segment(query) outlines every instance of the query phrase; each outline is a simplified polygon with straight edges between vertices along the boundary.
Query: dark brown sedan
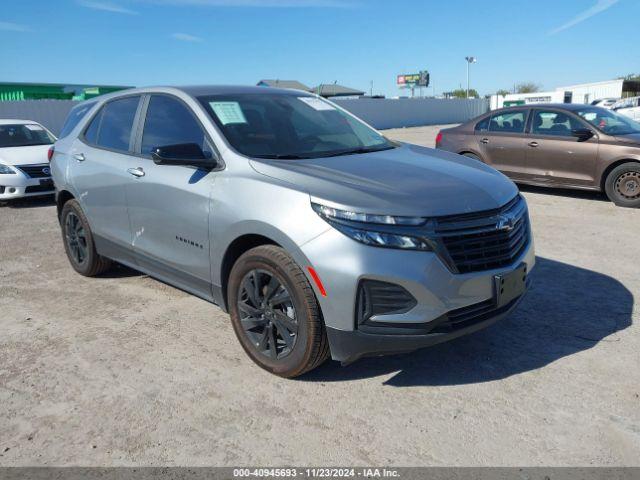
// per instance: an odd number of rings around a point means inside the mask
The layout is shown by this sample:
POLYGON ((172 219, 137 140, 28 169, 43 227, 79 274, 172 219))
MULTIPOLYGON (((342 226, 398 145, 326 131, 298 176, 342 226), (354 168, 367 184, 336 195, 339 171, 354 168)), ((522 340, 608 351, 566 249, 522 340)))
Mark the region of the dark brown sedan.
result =
POLYGON ((640 123, 606 109, 588 105, 570 104, 548 105, 541 104, 506 108, 490 112, 457 127, 443 130, 437 136, 435 147, 475 158, 496 168, 518 183, 552 187, 557 187, 604 191, 613 202, 620 206, 640 208, 640 123))

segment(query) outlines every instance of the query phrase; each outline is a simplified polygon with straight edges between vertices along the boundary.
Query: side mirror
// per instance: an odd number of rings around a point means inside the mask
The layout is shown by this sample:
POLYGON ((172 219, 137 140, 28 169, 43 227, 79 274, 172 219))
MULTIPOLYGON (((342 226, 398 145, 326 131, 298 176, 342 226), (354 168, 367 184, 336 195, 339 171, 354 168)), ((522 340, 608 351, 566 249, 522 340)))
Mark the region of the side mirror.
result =
POLYGON ((576 129, 572 130, 572 136, 577 137, 579 142, 580 141, 584 141, 588 140, 594 136, 594 134, 592 130, 585 128, 581 128, 583 129, 576 129))
POLYGON ((209 152, 205 153, 200 146, 194 143, 187 143, 185 144, 180 144, 161 146, 153 148, 151 154, 155 164, 162 165, 174 165, 191 166, 205 168, 214 168, 217 164, 216 160, 209 152))

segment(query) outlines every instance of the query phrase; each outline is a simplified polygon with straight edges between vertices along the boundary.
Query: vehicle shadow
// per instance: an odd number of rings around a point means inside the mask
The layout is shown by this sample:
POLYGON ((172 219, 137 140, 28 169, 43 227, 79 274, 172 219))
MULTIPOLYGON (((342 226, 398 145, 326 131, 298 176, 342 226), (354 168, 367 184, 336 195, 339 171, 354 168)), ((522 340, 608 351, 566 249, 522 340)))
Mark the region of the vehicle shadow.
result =
POLYGON ((536 266, 532 274, 533 286, 517 309, 509 317, 486 329, 474 334, 408 354, 387 357, 365 358, 347 367, 342 367, 336 362, 329 362, 301 377, 301 381, 345 381, 373 377, 398 372, 384 384, 400 387, 413 386, 442 386, 489 382, 543 367, 561 358, 591 348, 601 341, 620 341, 616 333, 632 325, 633 294, 617 280, 606 275, 552 260, 538 257, 536 266))
POLYGON ((113 266, 108 270, 98 275, 97 278, 108 279, 113 279, 145 276, 145 274, 139 271, 119 263, 114 262, 113 266))
POLYGON ((55 199, 53 195, 45 195, 47 196, 30 197, 22 198, 14 200, 7 202, 0 202, 0 207, 19 209, 36 208, 50 206, 55 205, 55 199))
POLYGON ((604 192, 572 189, 554 188, 534 186, 530 185, 518 184, 519 191, 554 196, 558 196, 606 202, 610 202, 610 201, 604 192))

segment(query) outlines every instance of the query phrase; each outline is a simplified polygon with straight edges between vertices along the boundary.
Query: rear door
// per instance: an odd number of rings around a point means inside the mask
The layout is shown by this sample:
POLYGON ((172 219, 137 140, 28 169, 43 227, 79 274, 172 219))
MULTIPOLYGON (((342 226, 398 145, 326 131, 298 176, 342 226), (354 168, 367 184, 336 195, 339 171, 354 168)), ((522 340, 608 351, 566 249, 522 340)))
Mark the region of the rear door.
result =
POLYGON ((131 234, 124 186, 132 180, 127 171, 134 139, 133 127, 139 114, 141 95, 133 95, 115 99, 107 102, 93 117, 86 128, 73 143, 70 149, 70 178, 77 194, 78 200, 87 216, 92 229, 98 250, 103 254, 117 260, 127 261, 131 240, 131 234))
POLYGON ((574 186, 595 186, 595 180, 598 151, 598 137, 596 133, 588 140, 581 140, 572 134, 572 130, 587 129, 594 131, 590 126, 580 120, 569 112, 553 109, 537 108, 533 110, 530 125, 530 133, 527 143, 527 166, 532 180, 537 183, 560 184, 574 186))
POLYGON ((528 109, 524 108, 497 112, 491 117, 487 125, 480 125, 475 134, 479 149, 485 162, 502 172, 514 180, 523 180, 527 178, 526 161, 526 142, 524 136, 525 126, 527 121, 528 109))
POLYGON ((127 184, 126 191, 133 235, 133 246, 138 264, 186 290, 206 298, 211 298, 211 276, 209 250, 209 214, 211 206, 211 195, 216 173, 195 168, 190 166, 156 165, 151 158, 151 150, 157 147, 189 143, 195 143, 214 155, 212 144, 200 123, 187 105, 180 98, 165 94, 153 94, 145 98, 141 125, 136 147, 137 156, 132 159, 129 165, 133 181, 127 184))

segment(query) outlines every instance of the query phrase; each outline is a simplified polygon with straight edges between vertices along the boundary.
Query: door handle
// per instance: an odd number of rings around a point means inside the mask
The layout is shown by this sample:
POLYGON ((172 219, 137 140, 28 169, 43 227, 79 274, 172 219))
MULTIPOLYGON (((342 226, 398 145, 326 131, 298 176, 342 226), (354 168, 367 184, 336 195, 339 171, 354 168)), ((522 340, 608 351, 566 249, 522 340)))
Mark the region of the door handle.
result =
POLYGON ((85 161, 85 157, 83 153, 78 153, 73 155, 74 159, 78 161, 79 162, 85 161))
POLYGON ((489 143, 489 139, 485 138, 484 137, 481 141, 481 143, 486 144, 488 144, 489 143))
POLYGON ((539 146, 538 142, 533 141, 528 143, 528 147, 529 146, 534 148, 539 146))
POLYGON ((144 170, 140 167, 136 167, 138 168, 131 168, 127 169, 127 172, 136 177, 143 177, 145 174, 144 170))

